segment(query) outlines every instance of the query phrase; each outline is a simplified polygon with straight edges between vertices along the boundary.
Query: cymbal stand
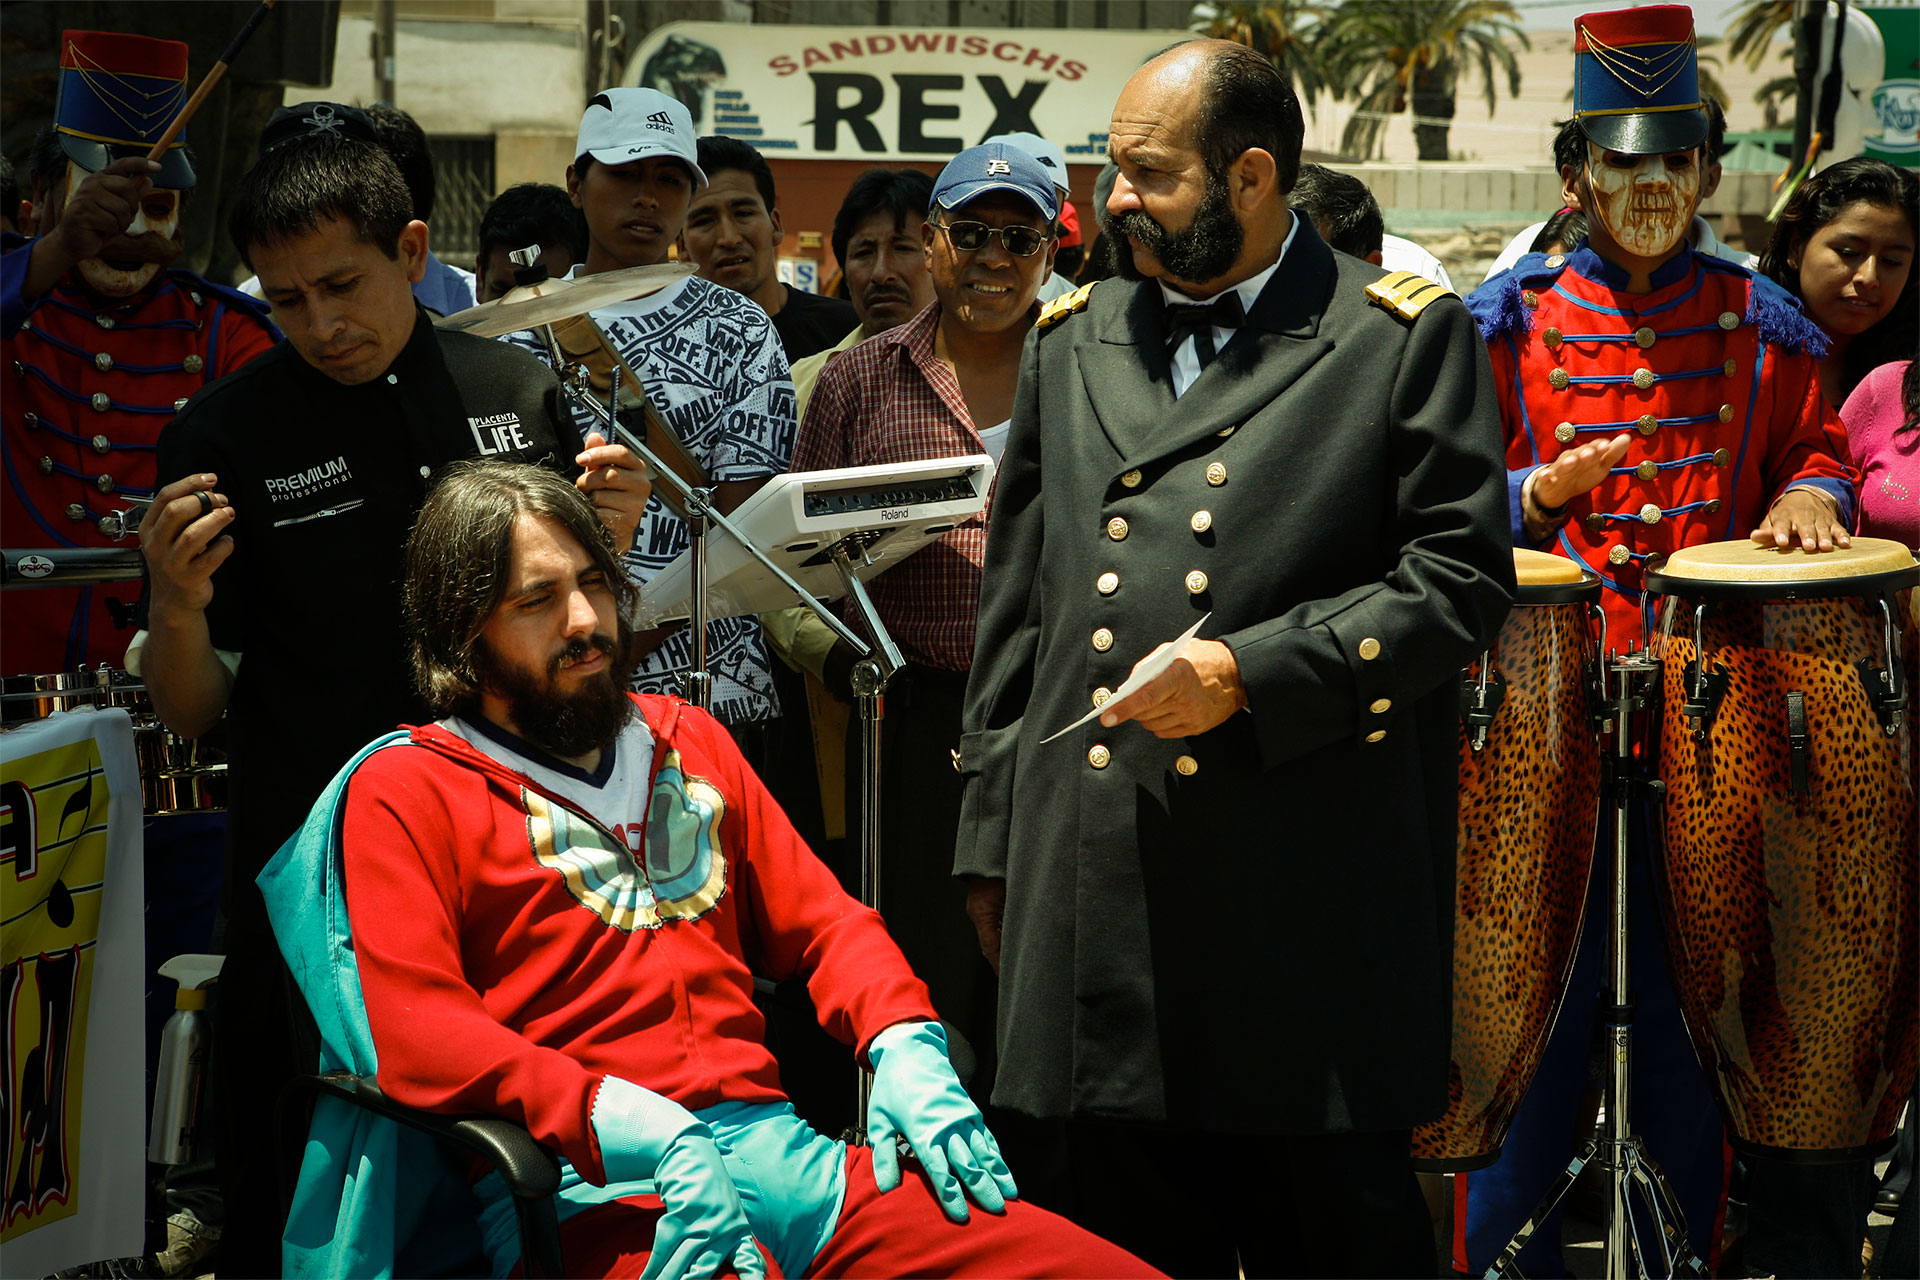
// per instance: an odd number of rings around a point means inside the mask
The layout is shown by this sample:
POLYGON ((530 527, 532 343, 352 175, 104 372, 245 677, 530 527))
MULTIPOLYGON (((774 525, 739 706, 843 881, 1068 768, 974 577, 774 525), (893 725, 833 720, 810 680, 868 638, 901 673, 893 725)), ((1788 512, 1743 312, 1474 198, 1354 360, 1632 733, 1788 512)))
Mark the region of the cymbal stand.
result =
POLYGON ((691 701, 706 709, 710 704, 692 695, 710 696, 710 676, 707 670, 707 581, 706 536, 711 528, 721 529, 788 588, 794 596, 864 659, 872 649, 831 610, 820 603, 711 504, 711 489, 691 487, 617 417, 619 385, 617 369, 608 404, 602 404, 592 392, 585 367, 565 359, 548 325, 534 331, 542 338, 566 396, 590 414, 609 438, 625 445, 648 465, 652 482, 671 491, 682 505, 693 539, 694 588, 691 619, 693 652, 693 669, 681 675, 691 701))
POLYGON ((1644 682, 1660 670, 1660 664, 1631 645, 1624 656, 1611 656, 1601 662, 1602 732, 1609 737, 1607 780, 1613 819, 1610 897, 1612 930, 1607 1035, 1609 1066, 1604 1130, 1587 1141, 1485 1273, 1487 1279, 1521 1276, 1516 1259, 1544 1220, 1561 1204, 1586 1166, 1597 1163, 1609 1180, 1603 1274, 1610 1280, 1638 1277, 1706 1276, 1707 1270, 1688 1244, 1685 1222, 1671 1188, 1630 1123, 1634 1006, 1630 988, 1628 891, 1629 829, 1633 791, 1640 786, 1657 796, 1664 787, 1637 776, 1632 759, 1632 719, 1645 705, 1644 682), (1645 1231, 1630 1212, 1630 1199, 1636 1192, 1652 1224, 1645 1231), (1609 691, 1607 674, 1610 667, 1614 678, 1609 691))

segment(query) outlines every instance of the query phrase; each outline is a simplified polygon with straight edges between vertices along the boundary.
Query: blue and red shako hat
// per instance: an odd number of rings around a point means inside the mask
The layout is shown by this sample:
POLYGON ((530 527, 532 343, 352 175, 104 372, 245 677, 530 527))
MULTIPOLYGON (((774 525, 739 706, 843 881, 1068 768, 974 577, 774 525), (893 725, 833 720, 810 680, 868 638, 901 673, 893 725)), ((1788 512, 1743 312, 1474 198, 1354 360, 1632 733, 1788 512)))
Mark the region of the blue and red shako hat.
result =
POLYGON ((1653 5, 1581 15, 1575 22, 1575 68, 1574 117, 1584 135, 1599 146, 1624 154, 1656 154, 1685 150, 1699 145, 1707 137, 1708 123, 1699 87, 1693 15, 1686 5, 1653 5))
MULTIPOLYGON (((62 33, 55 126, 66 155, 87 172, 97 171, 115 160, 147 154, 188 100, 188 46, 183 42, 110 32, 68 31, 62 33)), ((184 131, 163 154, 160 171, 151 178, 157 188, 190 189, 197 180, 186 154, 184 131)))

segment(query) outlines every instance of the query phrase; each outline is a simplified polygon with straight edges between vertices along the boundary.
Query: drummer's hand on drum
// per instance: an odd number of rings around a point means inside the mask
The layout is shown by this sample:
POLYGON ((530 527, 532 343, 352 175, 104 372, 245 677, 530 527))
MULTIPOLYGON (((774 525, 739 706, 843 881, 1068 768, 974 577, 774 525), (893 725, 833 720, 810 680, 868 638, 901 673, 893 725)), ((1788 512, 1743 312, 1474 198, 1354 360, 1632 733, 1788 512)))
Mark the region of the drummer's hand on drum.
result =
MULTIPOLYGON (((1190 640, 1169 668, 1133 694, 1106 704, 1099 721, 1108 728, 1132 719, 1162 739, 1195 736, 1211 729, 1248 704, 1237 664, 1231 649, 1217 640, 1190 640)), ((1158 655, 1166 646, 1162 645, 1153 652, 1158 655)))
POLYGON ((1761 525, 1753 530, 1750 536, 1755 543, 1787 549, 1796 539, 1808 554, 1850 546, 1850 538, 1839 518, 1838 508, 1833 499, 1818 490, 1803 487, 1788 490, 1773 503, 1761 525))
POLYGON ((1621 434, 1609 440, 1596 440, 1564 452, 1531 474, 1523 491, 1524 515, 1528 534, 1537 540, 1546 538, 1565 516, 1564 507, 1574 498, 1590 492, 1624 459, 1632 440, 1631 434, 1621 434))
POLYGON ((237 514, 225 496, 214 491, 218 478, 209 472, 189 476, 163 487, 156 495, 139 528, 140 550, 147 564, 152 591, 149 613, 157 618, 170 613, 203 612, 213 599, 212 575, 233 551, 234 543, 228 531, 237 514))
POLYGON ((615 548, 622 552, 631 547, 642 515, 651 495, 651 485, 646 465, 623 444, 609 444, 598 431, 586 436, 584 448, 574 461, 583 469, 575 484, 595 507, 612 536, 615 548))

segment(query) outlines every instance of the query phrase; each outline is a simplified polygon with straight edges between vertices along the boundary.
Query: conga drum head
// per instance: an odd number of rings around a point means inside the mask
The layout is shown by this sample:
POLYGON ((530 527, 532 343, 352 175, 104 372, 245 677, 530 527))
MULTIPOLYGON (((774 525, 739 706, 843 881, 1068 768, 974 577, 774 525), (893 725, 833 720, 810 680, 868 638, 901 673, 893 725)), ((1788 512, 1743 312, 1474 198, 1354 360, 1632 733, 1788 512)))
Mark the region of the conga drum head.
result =
POLYGON ((1907 547, 1883 540, 1857 538, 1852 547, 1818 554, 1733 542, 1687 548, 1646 577, 1660 601, 1656 651, 1662 659, 1656 772, 1665 785, 1656 862, 1669 955, 1685 1020, 1736 1147, 1780 1158, 1819 1161, 1855 1160, 1885 1147, 1913 1082, 1920 1045, 1920 950, 1920 895, 1920 739, 1914 730, 1920 646, 1911 611, 1920 569, 1907 547))
POLYGON ((1601 590, 1600 579, 1582 571, 1581 567, 1566 557, 1524 548, 1512 550, 1517 587, 1514 599, 1516 604, 1532 605, 1598 602, 1601 590))
POLYGON ((1414 1130, 1412 1148, 1417 1168, 1447 1172, 1482 1168, 1496 1160, 1558 1011, 1580 930, 1599 810, 1600 754, 1591 716, 1590 680, 1596 657, 1592 621, 1601 589, 1599 582, 1564 557, 1517 548, 1515 604, 1492 647, 1463 675, 1449 1108, 1441 1118, 1414 1130))
POLYGON ((1796 542, 1783 550, 1745 540, 1704 544, 1679 550, 1646 574, 1647 589, 1658 594, 1684 595, 1704 599, 1738 599, 1781 600, 1870 595, 1920 584, 1920 564, 1907 546, 1887 539, 1854 538, 1851 546, 1811 554, 1796 542))

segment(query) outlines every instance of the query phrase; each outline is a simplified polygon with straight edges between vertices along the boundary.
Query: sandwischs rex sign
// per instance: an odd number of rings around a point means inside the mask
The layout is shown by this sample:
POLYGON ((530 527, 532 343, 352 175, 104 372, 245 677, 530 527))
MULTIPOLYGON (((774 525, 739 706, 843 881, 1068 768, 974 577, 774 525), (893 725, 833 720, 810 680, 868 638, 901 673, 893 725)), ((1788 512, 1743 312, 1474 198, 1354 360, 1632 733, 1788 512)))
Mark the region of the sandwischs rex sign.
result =
POLYGON ((1020 29, 919 29, 901 26, 831 27, 686 22, 669 24, 651 32, 630 63, 626 83, 662 90, 687 104, 699 132, 740 137, 773 158, 864 160, 945 158, 994 134, 1020 130, 1039 133, 1063 148, 1070 163, 1102 163, 1111 108, 1128 76, 1150 55, 1183 37, 1177 32, 1020 29))

